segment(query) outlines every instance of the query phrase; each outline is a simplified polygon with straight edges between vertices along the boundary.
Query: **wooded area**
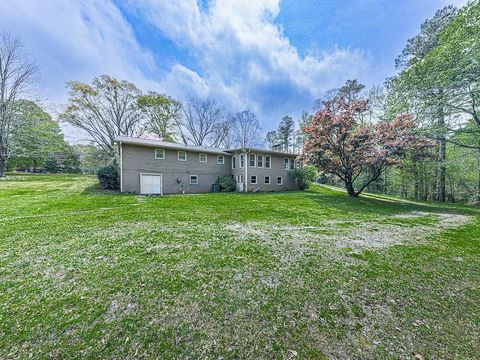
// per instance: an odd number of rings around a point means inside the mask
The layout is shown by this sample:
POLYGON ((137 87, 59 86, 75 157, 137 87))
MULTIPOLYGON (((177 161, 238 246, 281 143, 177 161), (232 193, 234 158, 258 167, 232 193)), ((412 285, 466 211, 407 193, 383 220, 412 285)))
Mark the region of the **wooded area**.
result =
POLYGON ((114 139, 118 136, 146 136, 188 144, 230 148, 265 145, 272 149, 295 153, 303 152, 305 163, 315 165, 319 170, 318 181, 345 186, 352 196, 358 196, 364 190, 418 199, 470 203, 480 203, 480 92, 478 81, 480 74, 480 2, 474 1, 460 9, 448 6, 438 10, 432 18, 423 23, 418 34, 409 40, 396 62, 398 74, 386 80, 384 85, 368 89, 355 79, 349 80, 341 87, 319 95, 311 110, 304 111, 299 120, 287 115, 282 118, 277 129, 267 132, 263 141, 259 118, 249 109, 233 113, 212 99, 188 99, 182 102, 165 94, 143 91, 131 82, 104 75, 94 78, 91 84, 75 81, 68 81, 68 103, 55 121, 39 101, 31 101, 28 90, 34 82, 37 70, 33 60, 28 57, 21 41, 11 34, 0 35, 0 178, 6 170, 95 173, 100 167, 113 161, 117 155, 114 139), (86 136, 83 143, 72 145, 65 140, 60 124, 69 124, 86 136), (322 132, 316 143, 312 140, 322 132))

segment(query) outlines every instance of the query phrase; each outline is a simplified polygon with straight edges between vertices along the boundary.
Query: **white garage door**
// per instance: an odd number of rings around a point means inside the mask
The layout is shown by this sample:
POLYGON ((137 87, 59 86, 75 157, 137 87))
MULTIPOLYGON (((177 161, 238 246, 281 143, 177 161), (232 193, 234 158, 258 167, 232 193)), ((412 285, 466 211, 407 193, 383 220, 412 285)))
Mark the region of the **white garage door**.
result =
POLYGON ((141 194, 162 194, 162 176, 161 174, 157 175, 147 174, 141 174, 140 180, 141 186, 141 194))

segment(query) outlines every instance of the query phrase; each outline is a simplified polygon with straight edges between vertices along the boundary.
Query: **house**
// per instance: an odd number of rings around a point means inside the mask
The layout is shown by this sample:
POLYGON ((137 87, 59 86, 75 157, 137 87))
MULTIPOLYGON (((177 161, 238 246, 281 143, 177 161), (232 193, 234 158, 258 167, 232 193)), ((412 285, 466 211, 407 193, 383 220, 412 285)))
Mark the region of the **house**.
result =
POLYGON ((294 178, 288 172, 296 167, 296 154, 253 148, 226 149, 198 146, 192 146, 155 140, 127 137, 118 137, 116 141, 120 150, 120 175, 121 191, 142 194, 203 193, 212 191, 212 185, 216 183, 218 177, 231 176, 237 181, 237 191, 249 192, 258 190, 267 191, 293 190, 297 188, 294 178))

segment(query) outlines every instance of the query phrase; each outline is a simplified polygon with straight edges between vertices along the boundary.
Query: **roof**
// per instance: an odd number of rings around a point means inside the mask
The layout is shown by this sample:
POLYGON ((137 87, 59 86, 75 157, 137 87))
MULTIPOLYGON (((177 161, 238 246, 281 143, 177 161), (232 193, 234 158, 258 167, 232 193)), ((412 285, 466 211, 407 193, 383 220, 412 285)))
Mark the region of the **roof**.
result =
POLYGON ((239 148, 226 150, 226 151, 231 152, 241 152, 245 151, 250 152, 271 154, 274 155, 278 155, 295 157, 299 155, 299 154, 285 152, 272 150, 266 149, 254 148, 249 147, 245 148, 239 148))
POLYGON ((135 145, 151 147, 158 147, 167 149, 180 150, 185 150, 202 152, 216 154, 231 156, 231 154, 225 149, 203 146, 194 146, 177 143, 167 142, 159 140, 137 138, 131 137, 120 136, 115 139, 115 142, 135 145))
POLYGON ((133 137, 120 136, 115 139, 116 142, 142 146, 153 147, 177 150, 185 150, 202 152, 216 154, 226 155, 231 156, 233 152, 242 152, 247 151, 278 155, 295 157, 299 154, 297 154, 258 148, 251 148, 249 147, 245 148, 227 149, 203 146, 195 146, 178 143, 166 142, 161 140, 137 138, 133 137))

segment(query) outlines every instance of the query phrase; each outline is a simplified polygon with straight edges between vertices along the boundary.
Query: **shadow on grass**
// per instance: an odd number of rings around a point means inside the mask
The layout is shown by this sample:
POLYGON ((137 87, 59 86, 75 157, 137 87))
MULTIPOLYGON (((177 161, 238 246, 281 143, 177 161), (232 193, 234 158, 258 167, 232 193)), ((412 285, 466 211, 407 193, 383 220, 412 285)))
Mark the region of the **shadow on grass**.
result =
POLYGON ((420 201, 416 201, 391 197, 379 194, 364 193, 357 198, 351 197, 341 189, 328 186, 318 185, 314 189, 306 191, 306 195, 312 200, 317 202, 323 206, 327 206, 341 211, 384 215, 414 212, 443 213, 458 214, 460 213, 470 215, 480 215, 480 209, 473 206, 447 204, 435 202, 420 201))
POLYGON ((95 183, 84 188, 84 189, 81 193, 81 195, 124 195, 118 190, 102 189, 98 183, 95 183))

